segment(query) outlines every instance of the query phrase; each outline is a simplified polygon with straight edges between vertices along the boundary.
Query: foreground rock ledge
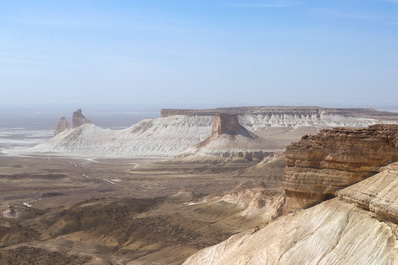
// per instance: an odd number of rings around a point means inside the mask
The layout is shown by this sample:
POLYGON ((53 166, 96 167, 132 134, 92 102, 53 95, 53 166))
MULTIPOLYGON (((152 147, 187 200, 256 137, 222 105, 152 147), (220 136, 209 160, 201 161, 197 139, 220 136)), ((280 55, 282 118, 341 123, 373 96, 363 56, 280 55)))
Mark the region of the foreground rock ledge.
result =
POLYGON ((398 248, 397 230, 398 210, 396 202, 398 198, 398 162, 383 168, 382 172, 338 192, 338 197, 324 202, 313 207, 278 218, 261 229, 252 233, 239 233, 216 245, 199 251, 185 261, 183 265, 194 265, 209 264, 213 265, 260 264, 285 265, 310 264, 328 265, 333 264, 356 265, 391 265, 398 264, 398 248))
POLYGON ((335 191, 360 181, 379 172, 381 167, 396 161, 398 161, 398 125, 382 124, 384 125, 375 125, 362 129, 358 129, 336 128, 323 130, 315 136, 304 136, 299 142, 289 145, 286 150, 286 162, 287 168, 285 169, 284 184, 286 195, 286 205, 285 212, 291 212, 295 210, 309 207, 335 195, 335 191))

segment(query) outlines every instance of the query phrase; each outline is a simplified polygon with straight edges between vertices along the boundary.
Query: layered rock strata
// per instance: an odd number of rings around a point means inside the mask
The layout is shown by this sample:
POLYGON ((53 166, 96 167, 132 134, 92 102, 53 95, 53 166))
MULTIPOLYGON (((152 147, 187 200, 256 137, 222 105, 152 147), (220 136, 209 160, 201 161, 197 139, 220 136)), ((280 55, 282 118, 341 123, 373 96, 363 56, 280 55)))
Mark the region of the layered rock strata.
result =
POLYGON ((302 137, 301 141, 289 145, 286 150, 286 166, 284 180, 284 184, 286 195, 286 211, 289 212, 299 209, 311 206, 335 195, 335 191, 342 188, 362 180, 378 172, 381 167, 398 160, 398 125, 374 125, 364 129, 358 129, 336 128, 323 130, 316 135, 302 137))
POLYGON ((326 115, 335 116, 353 117, 360 118, 366 118, 398 121, 398 117, 396 113, 374 110, 376 109, 364 108, 329 108, 314 106, 256 106, 252 107, 234 107, 210 109, 161 109, 161 117, 166 117, 176 115, 185 115, 189 116, 202 115, 215 115, 224 113, 228 114, 249 115, 257 115, 273 117, 294 116, 303 118, 307 116, 313 116, 311 117, 321 118, 326 115))
POLYGON ((394 163, 382 168, 380 173, 345 189, 338 191, 337 194, 340 200, 350 203, 354 203, 361 208, 374 214, 377 219, 384 221, 389 221, 394 223, 398 223, 398 163, 394 163))

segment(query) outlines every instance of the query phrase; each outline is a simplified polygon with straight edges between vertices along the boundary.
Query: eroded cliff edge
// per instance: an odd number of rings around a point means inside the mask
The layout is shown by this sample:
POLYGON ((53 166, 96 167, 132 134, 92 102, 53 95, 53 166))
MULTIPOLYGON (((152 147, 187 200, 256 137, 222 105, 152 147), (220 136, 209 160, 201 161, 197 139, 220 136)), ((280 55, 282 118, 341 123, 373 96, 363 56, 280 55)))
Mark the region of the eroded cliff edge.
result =
POLYGON ((239 233, 216 245, 199 251, 185 261, 183 265, 210 264, 214 265, 243 264, 271 264, 280 265, 313 264, 347 264, 351 265, 398 264, 398 162, 391 163, 398 160, 398 125, 375 125, 365 129, 334 129, 324 130, 313 136, 306 136, 299 142, 288 147, 286 160, 288 164, 284 182, 288 199, 288 206, 292 212, 283 216, 251 233, 239 233), (336 198, 321 202, 323 200, 337 195, 336 198), (320 204, 311 207, 315 202, 320 204))
POLYGON ((284 180, 284 184, 286 195, 286 206, 285 211, 290 212, 295 210, 309 207, 324 200, 335 196, 336 190, 343 188, 360 181, 379 172, 380 168, 393 162, 398 161, 398 125, 392 125, 385 124, 381 125, 374 125, 367 128, 355 129, 342 128, 326 129, 321 131, 315 135, 302 137, 301 141, 289 145, 286 150, 286 166, 284 180))

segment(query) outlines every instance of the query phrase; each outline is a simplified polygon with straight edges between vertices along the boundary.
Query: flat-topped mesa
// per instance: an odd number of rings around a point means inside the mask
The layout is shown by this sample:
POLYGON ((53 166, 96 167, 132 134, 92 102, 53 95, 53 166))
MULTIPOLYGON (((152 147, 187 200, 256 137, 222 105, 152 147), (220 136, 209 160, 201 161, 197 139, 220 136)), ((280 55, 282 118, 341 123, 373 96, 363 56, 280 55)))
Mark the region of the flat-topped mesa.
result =
POLYGON ((65 117, 61 117, 57 125, 55 132, 54 131, 54 136, 55 136, 64 131, 68 129, 69 127, 69 125, 65 117))
POLYGON ((378 124, 361 129, 352 129, 342 128, 326 129, 321 131, 316 135, 302 137, 301 141, 292 144, 287 147, 285 155, 286 159, 286 166, 284 180, 284 185, 286 197, 286 203, 285 212, 290 212, 295 210, 309 207, 335 195, 336 190, 349 186, 379 172, 381 167, 396 161, 398 161, 398 125, 385 124, 383 125, 378 124))
POLYGON ((240 124, 237 114, 229 114, 222 113, 214 115, 211 135, 201 142, 193 146, 177 157, 177 159, 182 159, 192 161, 219 161, 232 160, 236 161, 243 160, 247 161, 260 160, 271 153, 271 150, 275 150, 279 148, 276 144, 260 137, 248 130, 240 124))
POLYGON ((82 113, 82 110, 80 109, 76 110, 78 111, 73 112, 72 123, 72 128, 75 128, 79 126, 87 123, 91 123, 91 120, 87 119, 86 118, 82 113))
POLYGON ((218 114, 216 115, 215 115, 212 127, 212 134, 216 133, 216 134, 220 135, 221 134, 236 134, 238 130, 243 129, 245 128, 239 123, 238 116, 233 114, 218 114))

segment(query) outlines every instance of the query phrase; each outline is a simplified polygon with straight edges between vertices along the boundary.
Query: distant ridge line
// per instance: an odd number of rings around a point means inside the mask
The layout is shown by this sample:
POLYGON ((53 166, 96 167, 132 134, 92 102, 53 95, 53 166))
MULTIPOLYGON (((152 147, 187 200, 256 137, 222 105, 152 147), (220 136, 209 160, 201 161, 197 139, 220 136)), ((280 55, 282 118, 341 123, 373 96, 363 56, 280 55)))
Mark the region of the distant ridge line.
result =
POLYGON ((217 114, 235 114, 239 115, 260 114, 268 115, 277 114, 337 114, 347 116, 366 118, 384 119, 398 121, 398 114, 393 112, 379 111, 372 108, 333 108, 314 106, 252 106, 248 107, 232 107, 209 109, 161 109, 161 117, 167 117, 175 115, 184 115, 188 116, 205 115, 209 115, 213 116, 217 114))

